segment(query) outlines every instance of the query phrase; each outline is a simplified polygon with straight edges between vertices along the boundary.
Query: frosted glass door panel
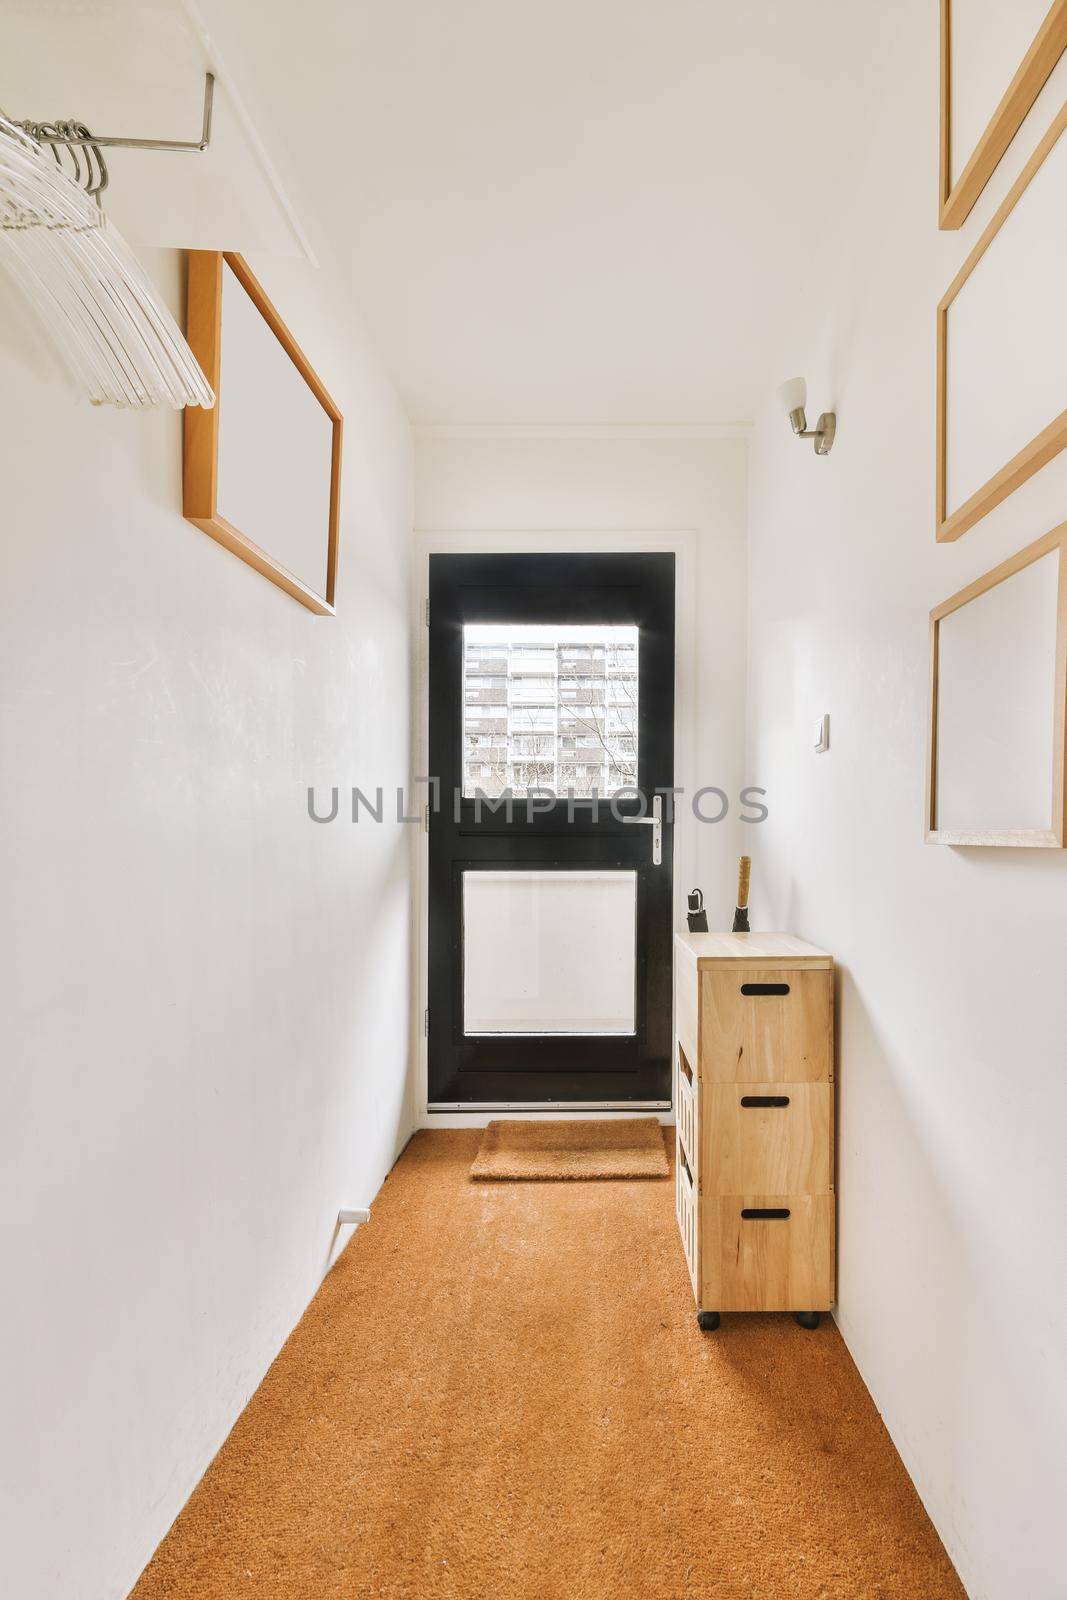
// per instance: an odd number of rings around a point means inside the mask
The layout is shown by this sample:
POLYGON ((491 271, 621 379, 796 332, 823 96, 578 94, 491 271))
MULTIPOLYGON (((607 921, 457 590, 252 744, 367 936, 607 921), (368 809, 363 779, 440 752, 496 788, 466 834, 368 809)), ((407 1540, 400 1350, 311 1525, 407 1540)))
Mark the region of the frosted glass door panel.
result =
POLYGON ((1067 407, 1067 213, 1063 200, 1067 178, 1067 135, 1061 135, 947 309, 946 510, 951 515, 1067 407))
POLYGON ((1052 551, 940 620, 938 646, 936 826, 941 829, 962 832, 993 832, 1049 829, 1052 821, 1054 700, 1059 552, 1052 551))
POLYGON ((635 1027, 636 872, 619 870, 521 871, 466 871, 463 878, 463 977, 465 1034, 633 1035, 635 1027))

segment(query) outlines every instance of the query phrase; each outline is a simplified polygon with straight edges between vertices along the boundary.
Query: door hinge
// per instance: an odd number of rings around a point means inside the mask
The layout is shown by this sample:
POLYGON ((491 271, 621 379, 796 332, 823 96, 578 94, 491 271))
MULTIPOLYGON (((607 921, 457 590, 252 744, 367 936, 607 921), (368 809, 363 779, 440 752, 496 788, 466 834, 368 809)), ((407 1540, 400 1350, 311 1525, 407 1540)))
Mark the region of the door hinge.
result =
POLYGON ((431 807, 428 801, 424 806, 423 825, 425 834, 429 834, 430 830, 430 825, 431 807))
POLYGON ((424 1036, 428 1037, 430 1030, 430 1011, 428 1007, 424 1011, 424 1036))
POLYGON ((426 627, 430 627, 430 601, 427 596, 424 600, 424 623, 426 627))

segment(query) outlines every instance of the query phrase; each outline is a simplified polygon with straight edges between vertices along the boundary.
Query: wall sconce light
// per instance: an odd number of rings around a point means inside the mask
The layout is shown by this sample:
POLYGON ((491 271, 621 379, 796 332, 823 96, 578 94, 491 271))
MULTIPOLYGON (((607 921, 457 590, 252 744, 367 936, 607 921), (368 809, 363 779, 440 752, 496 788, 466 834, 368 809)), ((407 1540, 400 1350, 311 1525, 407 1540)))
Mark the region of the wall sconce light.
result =
POLYGON ((805 408, 806 400, 806 384, 804 378, 792 378, 779 388, 779 397, 789 417, 793 433, 799 437, 813 439, 816 454, 822 456, 829 454, 836 434, 836 413, 831 411, 820 414, 815 430, 808 430, 805 408))

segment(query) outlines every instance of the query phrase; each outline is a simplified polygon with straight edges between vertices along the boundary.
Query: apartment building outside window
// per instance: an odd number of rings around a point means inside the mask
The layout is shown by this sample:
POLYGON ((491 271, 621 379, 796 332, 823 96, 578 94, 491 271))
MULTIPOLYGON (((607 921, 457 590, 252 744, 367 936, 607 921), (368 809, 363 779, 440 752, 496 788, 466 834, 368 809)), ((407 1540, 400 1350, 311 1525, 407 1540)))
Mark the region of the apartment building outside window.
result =
POLYGON ((467 625, 464 629, 464 794, 497 798, 507 789, 520 798, 534 788, 561 796, 608 797, 637 783, 637 691, 638 629, 633 626, 592 625, 538 626, 501 624, 467 625))

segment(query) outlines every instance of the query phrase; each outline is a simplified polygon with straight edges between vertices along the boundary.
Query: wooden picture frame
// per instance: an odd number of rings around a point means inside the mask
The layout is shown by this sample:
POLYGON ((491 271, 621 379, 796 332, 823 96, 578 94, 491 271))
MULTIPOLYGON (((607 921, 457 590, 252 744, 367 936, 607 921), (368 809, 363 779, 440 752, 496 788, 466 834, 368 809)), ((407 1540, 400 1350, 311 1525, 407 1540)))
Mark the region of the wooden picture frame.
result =
POLYGON ((951 13, 952 0, 941 0, 940 104, 939 223, 941 230, 960 229, 1067 46, 1067 0, 1054 0, 1039 29, 956 182, 952 183, 951 109, 953 92, 951 53, 952 24, 951 13))
MULTIPOLYGON (((954 541, 1067 446, 1067 408, 1059 412, 1050 422, 951 513, 947 507, 948 352, 950 308, 1033 179, 1067 127, 1067 104, 1064 105, 958 272, 937 306, 936 362, 936 537, 939 542, 954 541)), ((1067 377, 1065 373, 1065 395, 1067 399, 1067 377)))
POLYGON ((183 509, 184 517, 317 615, 333 615, 338 543, 343 417, 264 290, 242 257, 237 253, 195 250, 188 252, 187 339, 216 394, 216 405, 209 410, 189 406, 184 413, 183 509), (330 420, 332 431, 325 566, 325 593, 320 593, 253 539, 254 529, 238 529, 220 513, 218 504, 220 413, 227 400, 221 384, 223 331, 222 312, 224 267, 228 267, 330 420))
POLYGON ((1067 521, 1044 535, 933 609, 930 614, 930 676, 924 835, 927 842, 954 845, 1062 848, 1067 840, 1067 790, 1065 786, 1065 749, 1067 745, 1067 521), (1051 824, 1049 828, 994 831, 965 831, 938 827, 938 723, 939 709, 940 631, 942 620, 1047 555, 1059 551, 1056 611, 1053 700, 1051 824))

